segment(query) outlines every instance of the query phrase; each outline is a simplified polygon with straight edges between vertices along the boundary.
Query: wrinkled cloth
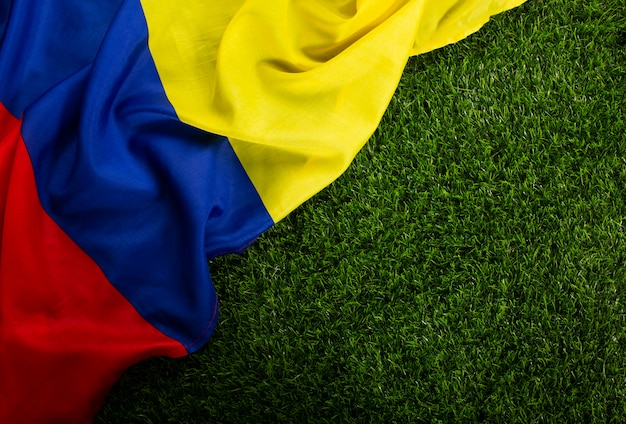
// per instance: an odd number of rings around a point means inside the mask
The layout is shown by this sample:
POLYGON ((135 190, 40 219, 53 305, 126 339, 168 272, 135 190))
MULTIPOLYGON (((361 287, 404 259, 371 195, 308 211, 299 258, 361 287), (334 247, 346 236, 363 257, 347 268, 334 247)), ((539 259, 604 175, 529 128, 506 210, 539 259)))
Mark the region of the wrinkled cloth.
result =
POLYGON ((218 317, 217 299, 206 260, 243 249, 292 210, 338 177, 375 130, 394 92, 408 58, 462 39, 482 26, 492 15, 521 4, 524 0, 233 0, 208 2, 196 0, 0 0, 0 393, 0 423, 91 423, 110 387, 129 366, 152 355, 179 357, 195 351, 210 338, 218 317))

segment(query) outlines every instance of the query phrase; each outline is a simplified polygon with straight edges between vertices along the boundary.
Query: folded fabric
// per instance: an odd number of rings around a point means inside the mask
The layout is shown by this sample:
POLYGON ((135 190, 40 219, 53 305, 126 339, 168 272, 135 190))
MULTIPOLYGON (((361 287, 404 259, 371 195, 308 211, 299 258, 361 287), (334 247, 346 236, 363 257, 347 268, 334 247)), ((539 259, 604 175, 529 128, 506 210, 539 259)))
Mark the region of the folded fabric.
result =
POLYGON ((242 250, 280 219, 339 176, 376 128, 397 85, 408 57, 460 40, 481 27, 494 14, 521 4, 524 0, 232 0, 215 2, 162 0, 3 0, 0 4, 0 393, 0 423, 91 423, 110 387, 128 366, 153 355, 179 357, 197 350, 210 336, 217 322, 217 301, 206 259, 242 250))

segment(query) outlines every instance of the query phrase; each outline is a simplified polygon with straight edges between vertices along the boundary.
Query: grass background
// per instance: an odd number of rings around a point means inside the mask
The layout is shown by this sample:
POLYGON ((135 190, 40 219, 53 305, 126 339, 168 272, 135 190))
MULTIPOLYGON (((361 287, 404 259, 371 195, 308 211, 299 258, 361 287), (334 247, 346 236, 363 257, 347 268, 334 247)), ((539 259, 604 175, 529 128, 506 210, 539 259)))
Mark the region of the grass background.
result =
POLYGON ((131 368, 111 392, 96 423, 418 422, 504 422, 509 423, 626 422, 626 3, 622 0, 529 0, 524 6, 496 17, 484 29, 460 43, 411 59, 396 94, 377 132, 343 177, 274 227, 243 255, 220 258, 210 265, 221 300, 221 319, 213 338, 200 352, 182 360, 155 358, 131 368))

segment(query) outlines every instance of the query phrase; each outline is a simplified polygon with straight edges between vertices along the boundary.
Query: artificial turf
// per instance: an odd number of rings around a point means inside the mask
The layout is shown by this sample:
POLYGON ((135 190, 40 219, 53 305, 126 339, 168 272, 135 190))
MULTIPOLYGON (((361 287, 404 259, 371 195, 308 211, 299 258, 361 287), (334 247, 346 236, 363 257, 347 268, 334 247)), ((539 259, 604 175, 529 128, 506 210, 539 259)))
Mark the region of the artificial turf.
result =
POLYGON ((199 352, 183 360, 151 359, 129 370, 109 395, 96 423, 325 423, 350 422, 385 423, 452 422, 555 423, 626 422, 626 3, 622 0, 530 0, 523 6, 493 18, 483 29, 462 42, 410 59, 399 87, 380 126, 344 176, 278 224, 241 256, 226 256, 209 264, 221 301, 221 318, 212 340, 199 352))

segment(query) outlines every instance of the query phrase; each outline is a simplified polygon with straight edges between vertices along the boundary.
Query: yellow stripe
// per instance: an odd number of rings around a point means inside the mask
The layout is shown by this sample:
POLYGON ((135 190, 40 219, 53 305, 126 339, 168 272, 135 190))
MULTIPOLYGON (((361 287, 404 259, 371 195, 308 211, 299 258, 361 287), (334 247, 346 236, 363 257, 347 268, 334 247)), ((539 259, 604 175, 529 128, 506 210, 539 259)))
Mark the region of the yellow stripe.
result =
POLYGON ((525 0, 224 0, 206 1, 142 0, 149 29, 149 45, 167 95, 182 121, 208 131, 227 136, 273 219, 277 221, 340 175, 375 129, 396 87, 409 55, 424 52, 458 40, 479 29, 491 15, 520 4, 525 0))

